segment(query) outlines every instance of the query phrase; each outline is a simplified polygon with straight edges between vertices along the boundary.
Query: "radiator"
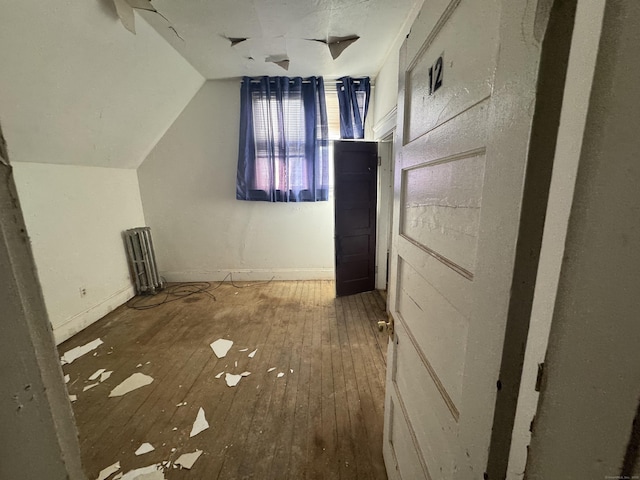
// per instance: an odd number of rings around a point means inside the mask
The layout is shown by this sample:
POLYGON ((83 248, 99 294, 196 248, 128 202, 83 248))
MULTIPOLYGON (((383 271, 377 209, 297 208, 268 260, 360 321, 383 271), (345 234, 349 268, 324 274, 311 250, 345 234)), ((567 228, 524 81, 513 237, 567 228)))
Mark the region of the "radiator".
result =
POLYGON ((140 227, 131 229, 125 231, 124 234, 128 257, 136 289, 137 294, 154 294, 164 286, 158 272, 156 262, 150 228, 148 227, 140 227))

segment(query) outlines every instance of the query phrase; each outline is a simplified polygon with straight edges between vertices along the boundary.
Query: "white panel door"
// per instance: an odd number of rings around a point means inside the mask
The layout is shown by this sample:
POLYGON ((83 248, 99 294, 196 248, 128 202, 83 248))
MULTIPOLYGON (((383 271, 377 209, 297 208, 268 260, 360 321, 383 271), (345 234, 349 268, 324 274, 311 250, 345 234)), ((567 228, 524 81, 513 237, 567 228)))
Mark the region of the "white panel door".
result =
POLYGON ((535 37, 545 13, 537 12, 537 3, 524 0, 427 0, 401 50, 394 190, 393 241, 390 277, 389 308, 395 321, 395 336, 390 344, 385 417, 385 460, 390 479, 482 479, 486 472, 512 279, 528 145, 533 112, 540 43, 535 37))

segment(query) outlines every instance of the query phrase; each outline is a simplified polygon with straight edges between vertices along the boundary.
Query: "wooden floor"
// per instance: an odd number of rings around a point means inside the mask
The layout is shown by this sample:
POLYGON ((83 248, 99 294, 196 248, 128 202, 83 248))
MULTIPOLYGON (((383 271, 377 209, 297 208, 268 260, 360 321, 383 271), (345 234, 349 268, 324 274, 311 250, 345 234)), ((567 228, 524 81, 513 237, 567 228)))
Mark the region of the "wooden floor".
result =
MULTIPOLYGON (((382 433, 387 334, 378 333, 375 322, 386 319, 384 300, 375 292, 336 299, 332 281, 270 282, 245 287, 245 283, 212 284, 208 293, 193 294, 148 310, 135 310, 122 306, 60 346, 61 353, 100 337, 105 344, 62 368, 70 377, 68 392, 79 397, 73 405, 79 431, 84 468, 89 479, 95 479, 102 469, 120 460, 122 472, 169 460, 199 449, 204 451, 191 470, 169 468, 165 472, 166 479, 387 479, 382 457, 382 433), (137 371, 154 377, 153 383, 120 397, 107 398, 111 389, 137 371), (200 406, 204 409, 210 428, 192 438, 188 437, 200 406), (225 358, 217 359, 209 345, 220 337, 235 342, 225 358), (110 378, 84 393, 90 375, 101 367, 113 372, 110 378), (252 372, 235 387, 228 387, 222 373, 252 372), (144 441, 152 444, 156 450, 137 457, 133 453, 144 441), (255 358, 247 357, 256 348, 255 358)), ((160 301, 163 294, 143 300, 160 301)))

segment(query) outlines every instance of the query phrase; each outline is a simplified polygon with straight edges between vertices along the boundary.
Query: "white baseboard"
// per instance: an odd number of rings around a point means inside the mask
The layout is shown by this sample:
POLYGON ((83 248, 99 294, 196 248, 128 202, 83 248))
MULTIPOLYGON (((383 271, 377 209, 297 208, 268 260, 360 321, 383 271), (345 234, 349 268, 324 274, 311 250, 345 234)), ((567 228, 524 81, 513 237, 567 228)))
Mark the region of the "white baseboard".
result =
POLYGON ((257 281, 274 279, 275 280, 335 280, 334 268, 310 268, 308 269, 225 269, 203 271, 172 271, 160 272, 162 277, 168 282, 222 281, 231 274, 234 281, 257 281))
POLYGON ((135 295, 135 290, 133 286, 126 286, 116 292, 92 307, 71 317, 59 325, 55 326, 53 332, 56 345, 58 345, 103 317, 110 312, 130 299, 135 295))

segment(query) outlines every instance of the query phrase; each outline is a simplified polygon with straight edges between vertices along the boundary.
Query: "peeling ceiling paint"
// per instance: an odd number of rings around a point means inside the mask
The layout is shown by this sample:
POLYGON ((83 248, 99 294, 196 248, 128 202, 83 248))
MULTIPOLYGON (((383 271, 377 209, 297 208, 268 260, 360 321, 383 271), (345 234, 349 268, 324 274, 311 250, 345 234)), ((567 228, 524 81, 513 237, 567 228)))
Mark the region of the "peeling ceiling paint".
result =
POLYGON ((419 0, 214 0, 195 2, 191 0, 152 0, 153 5, 161 15, 148 11, 138 11, 153 27, 207 79, 233 78, 245 75, 282 75, 284 69, 292 76, 322 75, 331 79, 346 75, 360 76, 377 74, 391 46, 406 20, 424 1, 419 0))

